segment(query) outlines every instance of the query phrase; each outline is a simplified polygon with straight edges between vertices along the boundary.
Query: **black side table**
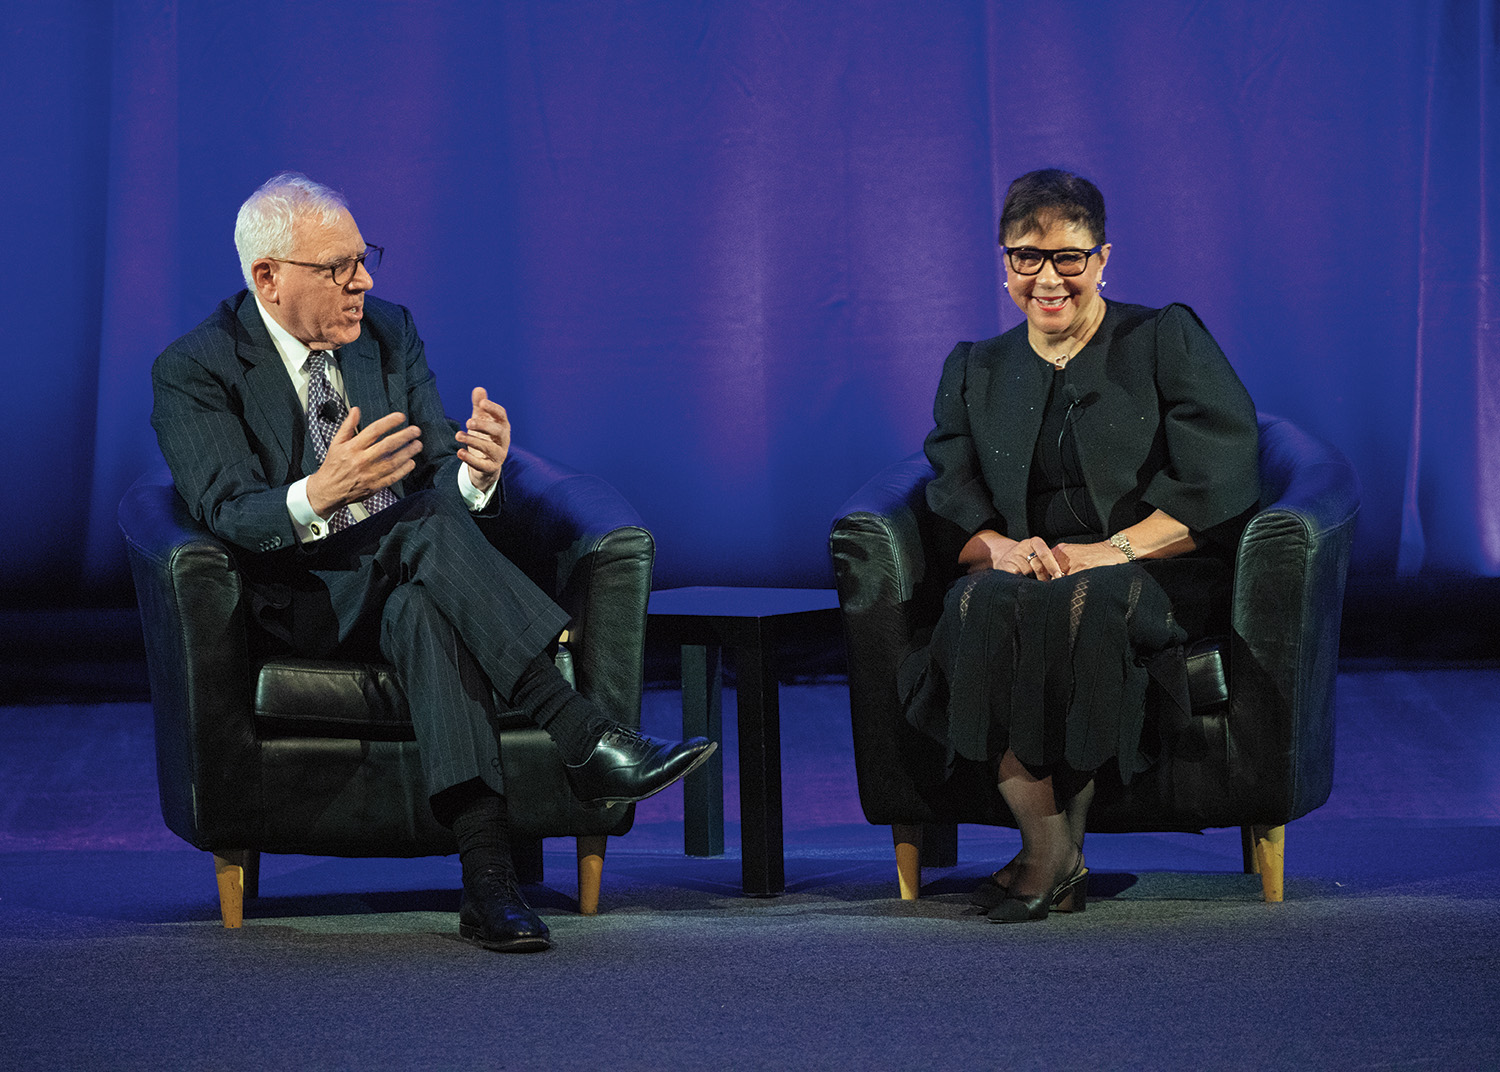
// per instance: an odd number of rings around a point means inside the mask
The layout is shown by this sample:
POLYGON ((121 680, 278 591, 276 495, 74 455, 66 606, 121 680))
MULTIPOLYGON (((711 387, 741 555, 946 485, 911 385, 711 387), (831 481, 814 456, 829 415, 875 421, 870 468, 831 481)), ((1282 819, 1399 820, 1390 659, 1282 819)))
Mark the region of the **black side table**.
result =
MULTIPOLYGON (((682 646, 683 733, 722 741, 722 648, 729 647, 735 651, 742 829, 742 888, 748 896, 772 896, 785 889, 781 784, 779 692, 775 661, 778 642, 798 636, 825 635, 841 626, 836 591, 818 589, 690 587, 652 592, 648 610, 648 631, 652 637, 682 646)), ((684 781, 684 842, 687 855, 710 856, 724 852, 722 751, 684 781)))

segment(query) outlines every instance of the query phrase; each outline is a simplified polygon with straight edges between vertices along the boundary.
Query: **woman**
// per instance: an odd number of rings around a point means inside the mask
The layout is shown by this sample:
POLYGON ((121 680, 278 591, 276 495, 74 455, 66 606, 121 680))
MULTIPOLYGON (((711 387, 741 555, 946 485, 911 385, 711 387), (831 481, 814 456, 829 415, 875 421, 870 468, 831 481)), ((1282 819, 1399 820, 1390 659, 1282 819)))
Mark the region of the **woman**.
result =
POLYGON ((1235 546, 1258 497, 1256 414, 1249 395, 1202 323, 1182 304, 1156 309, 1105 301, 1100 295, 1109 258, 1103 197, 1088 179, 1047 168, 1012 182, 1000 217, 1007 290, 1027 320, 995 340, 959 344, 945 361, 925 450, 937 473, 925 491, 932 511, 957 528, 957 565, 967 572, 951 588, 929 646, 907 658, 900 677, 909 720, 964 758, 996 763, 999 789, 1021 832, 1021 852, 975 891, 994 923, 1044 919, 1050 911, 1083 910, 1088 890, 1081 844, 1097 771, 1126 780, 1148 766, 1157 750, 1155 717, 1167 703, 1187 704, 1183 644, 1225 627, 1235 546))

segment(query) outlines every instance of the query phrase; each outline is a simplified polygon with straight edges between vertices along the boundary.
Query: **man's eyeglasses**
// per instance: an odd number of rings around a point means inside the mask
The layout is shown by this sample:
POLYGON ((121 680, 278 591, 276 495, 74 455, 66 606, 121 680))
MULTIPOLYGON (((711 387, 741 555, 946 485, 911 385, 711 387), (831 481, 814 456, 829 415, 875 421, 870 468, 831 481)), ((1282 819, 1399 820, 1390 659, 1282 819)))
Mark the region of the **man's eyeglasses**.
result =
POLYGON ((347 286, 357 273, 359 264, 364 264, 367 272, 373 272, 379 266, 383 252, 383 247, 367 244, 364 252, 357 256, 345 258, 329 263, 315 263, 290 260, 283 258, 267 258, 284 263, 307 267, 316 271, 328 271, 334 283, 340 287, 347 286))
POLYGON ((1010 267, 1018 275, 1029 276, 1038 274, 1049 259, 1058 275, 1067 277, 1081 275, 1086 269, 1089 258, 1102 250, 1102 244, 1086 250, 1074 248, 1049 250, 1030 247, 1004 247, 1010 267))

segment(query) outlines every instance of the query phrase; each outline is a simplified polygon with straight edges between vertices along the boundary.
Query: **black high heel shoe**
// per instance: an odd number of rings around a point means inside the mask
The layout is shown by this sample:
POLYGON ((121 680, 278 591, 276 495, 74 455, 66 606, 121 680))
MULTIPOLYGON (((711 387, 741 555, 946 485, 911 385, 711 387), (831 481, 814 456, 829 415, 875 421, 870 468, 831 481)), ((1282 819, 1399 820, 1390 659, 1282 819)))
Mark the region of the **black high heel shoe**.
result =
MULTIPOLYGON (((1006 868, 1002 867, 973 888, 969 896, 969 904, 987 910, 996 908, 1009 897, 1009 888, 1007 884, 1000 881, 1000 875, 1006 868)), ((1080 854, 1080 870, 1086 871, 1082 863, 1082 857, 1080 854)), ((1080 871, 1076 871, 1070 878, 1075 877, 1080 871)), ((1011 866, 1009 862, 1006 867, 1011 866)))
POLYGON ((1008 886, 999 881, 1000 871, 995 871, 972 890, 969 896, 970 904, 986 910, 994 908, 1008 898, 1009 894, 1008 886))
POLYGON ((999 904, 987 912, 986 918, 992 923, 1014 923, 1043 920, 1051 911, 1064 912, 1082 912, 1086 909, 1088 870, 1080 856, 1078 866, 1070 876, 1052 890, 1030 897, 1022 898, 1009 893, 999 904))

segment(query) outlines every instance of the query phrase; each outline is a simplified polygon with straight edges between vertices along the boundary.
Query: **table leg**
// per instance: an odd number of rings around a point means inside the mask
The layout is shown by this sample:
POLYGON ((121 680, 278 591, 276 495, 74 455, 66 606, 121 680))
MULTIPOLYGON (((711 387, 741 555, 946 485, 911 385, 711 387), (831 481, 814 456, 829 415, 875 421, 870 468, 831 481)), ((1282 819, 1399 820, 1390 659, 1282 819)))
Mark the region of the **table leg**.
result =
POLYGON ((763 637, 761 644, 737 647, 737 721, 739 746, 742 849, 742 885, 744 893, 751 896, 771 896, 785 891, 778 684, 773 663, 772 650, 763 637))
POLYGON ((684 852, 690 856, 715 856, 724 854, 723 756, 722 714, 722 652, 719 646, 684 645, 682 651, 683 737, 703 736, 719 743, 720 747, 703 765, 684 780, 684 852))

